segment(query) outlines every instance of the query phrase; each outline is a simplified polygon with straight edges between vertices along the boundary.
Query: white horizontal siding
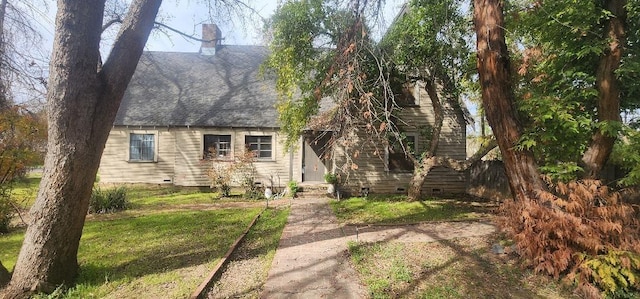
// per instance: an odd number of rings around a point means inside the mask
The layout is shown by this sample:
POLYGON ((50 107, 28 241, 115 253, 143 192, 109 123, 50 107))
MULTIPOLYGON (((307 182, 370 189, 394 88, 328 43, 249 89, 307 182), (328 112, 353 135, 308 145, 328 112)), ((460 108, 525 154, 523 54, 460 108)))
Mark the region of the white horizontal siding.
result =
MULTIPOLYGON (((290 178, 291 154, 286 151, 283 146, 279 135, 276 130, 270 129, 254 129, 250 130, 242 129, 228 129, 198 128, 188 129, 177 129, 176 134, 176 147, 177 149, 175 175, 176 179, 174 184, 186 186, 207 186, 211 184, 207 172, 213 161, 206 161, 202 160, 204 147, 203 138, 204 134, 225 135, 230 135, 232 141, 231 156, 241 156, 245 150, 245 136, 272 136, 272 157, 269 159, 259 159, 252 163, 256 170, 256 181, 264 185, 269 185, 271 178, 277 184, 286 185, 290 178)), ((300 177, 300 170, 294 167, 291 180, 300 177)), ((294 162, 299 159, 299 150, 294 155, 294 162)))
POLYGON ((130 129, 122 127, 113 129, 109 136, 102 159, 99 171, 100 180, 104 183, 171 183, 182 186, 210 186, 207 171, 211 162, 203 160, 203 134, 232 135, 232 155, 240 155, 245 149, 245 136, 272 136, 272 159, 254 161, 256 171, 256 181, 269 186, 271 178, 274 184, 285 186, 290 179, 301 182, 301 150, 299 149, 291 153, 286 151, 282 144, 281 136, 273 129, 256 130, 213 128, 166 128, 158 130, 154 129, 130 129), (130 132, 156 134, 157 149, 157 162, 128 162, 129 136, 130 132))
POLYGON ((110 133, 104 149, 98 174, 101 183, 151 183, 156 184, 171 183, 173 179, 175 148, 175 144, 173 132, 163 129, 138 129, 114 128, 110 133), (130 134, 134 132, 144 134, 155 134, 155 144, 157 149, 155 162, 129 162, 129 146, 130 134))
MULTIPOLYGON (((345 188, 354 193, 359 193, 362 188, 368 188, 373 193, 405 193, 408 188, 412 173, 408 172, 402 172, 386 171, 382 141, 377 142, 378 148, 370 143, 364 141, 366 136, 370 138, 361 127, 351 132, 359 137, 358 148, 352 147, 348 149, 342 147, 336 148, 334 153, 335 165, 341 167, 347 180, 345 188), (345 150, 352 154, 357 148, 359 155, 353 158, 352 163, 358 166, 346 165, 345 150)), ((432 104, 426 92, 423 87, 418 89, 420 94, 416 96, 418 106, 400 108, 398 115, 401 120, 397 124, 400 130, 408 135, 416 136, 417 152, 425 151, 430 141, 419 133, 427 126, 433 127, 435 120, 432 104)), ((466 126, 463 116, 447 103, 443 103, 444 115, 443 123, 438 146, 437 155, 462 160, 466 159, 466 126)), ((460 193, 465 192, 467 179, 465 174, 450 169, 439 167, 432 170, 427 177, 423 186, 423 194, 430 195, 460 193)))

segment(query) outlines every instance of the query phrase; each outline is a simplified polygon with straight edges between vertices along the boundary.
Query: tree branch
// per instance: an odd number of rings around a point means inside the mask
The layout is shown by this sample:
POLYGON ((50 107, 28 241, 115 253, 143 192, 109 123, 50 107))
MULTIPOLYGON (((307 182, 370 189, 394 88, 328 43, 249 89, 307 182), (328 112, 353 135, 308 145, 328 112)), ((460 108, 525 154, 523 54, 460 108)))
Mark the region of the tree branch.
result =
POLYGON ((121 24, 123 22, 119 15, 118 17, 111 20, 106 23, 102 26, 102 32, 106 31, 108 28, 117 23, 121 24))
POLYGON ((449 168, 460 172, 465 171, 470 167, 479 161, 485 156, 492 150, 497 147, 497 143, 495 139, 492 138, 488 143, 480 147, 477 152, 468 159, 464 160, 458 160, 446 157, 440 156, 435 156, 427 158, 426 161, 421 164, 425 165, 430 165, 431 168, 440 166, 449 168))
POLYGON ((198 38, 193 35, 190 35, 183 32, 177 29, 171 27, 167 25, 160 22, 155 22, 153 23, 159 27, 165 28, 186 38, 197 41, 202 42, 212 42, 218 40, 224 40, 224 38, 218 38, 210 40, 198 38))
MULTIPOLYGON (((162 1, 160 0, 136 0, 131 3, 129 11, 123 22, 111 52, 99 74, 103 81, 105 89, 103 99, 113 99, 100 102, 98 109, 97 117, 106 117, 106 119, 113 119, 117 111, 126 88, 136 68, 150 33, 153 27, 156 16, 162 1)), ((100 127, 101 122, 97 121, 94 125, 100 127)))

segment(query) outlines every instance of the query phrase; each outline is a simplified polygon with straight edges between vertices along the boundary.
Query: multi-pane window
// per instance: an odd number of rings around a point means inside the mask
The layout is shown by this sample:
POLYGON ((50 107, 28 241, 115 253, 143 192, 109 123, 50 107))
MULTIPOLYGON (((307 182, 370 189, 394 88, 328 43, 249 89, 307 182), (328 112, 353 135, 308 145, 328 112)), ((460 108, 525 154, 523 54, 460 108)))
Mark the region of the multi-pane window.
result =
POLYGON ((408 171, 414 171, 414 166, 413 162, 408 155, 413 155, 416 149, 415 140, 415 136, 404 136, 403 138, 404 150, 402 145, 399 141, 395 140, 391 141, 388 150, 388 163, 389 171, 403 172, 408 171))
POLYGON ((231 151, 231 135, 219 135, 205 134, 204 137, 203 158, 226 158, 230 157, 231 151))
POLYGON ((151 161, 155 161, 155 134, 139 134, 131 133, 130 138, 129 161, 146 162, 151 161))
POLYGON ((271 158, 272 156, 272 136, 245 136, 245 144, 248 149, 249 150, 254 153, 256 158, 262 159, 271 158))

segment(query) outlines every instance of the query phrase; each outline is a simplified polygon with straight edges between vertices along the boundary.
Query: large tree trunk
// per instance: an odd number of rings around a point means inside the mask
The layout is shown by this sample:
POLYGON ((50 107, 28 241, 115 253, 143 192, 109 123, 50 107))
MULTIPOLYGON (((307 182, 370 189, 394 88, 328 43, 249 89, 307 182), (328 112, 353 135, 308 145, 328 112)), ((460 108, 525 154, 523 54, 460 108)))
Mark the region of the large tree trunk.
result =
POLYGON ((69 0, 58 2, 58 10, 56 18, 56 33, 51 63, 47 99, 49 130, 47 152, 42 180, 37 198, 30 212, 31 218, 10 284, 3 294, 5 298, 23 298, 34 292, 52 292, 59 284, 72 284, 78 272, 77 253, 87 210, 90 195, 106 140, 127 85, 134 71, 155 19, 161 0, 137 0, 133 1, 109 57, 101 70, 99 65, 100 59, 99 46, 105 0, 69 0))
MULTIPOLYGON (((623 47, 625 43, 625 23, 626 17, 625 0, 609 0, 605 2, 606 9, 610 11, 613 15, 605 24, 605 31, 609 40, 608 48, 600 59, 596 76, 596 84, 598 92, 598 108, 597 113, 599 122, 621 122, 620 111, 620 93, 619 84, 614 72, 619 68, 623 52, 623 47)), ((583 165, 585 171, 584 175, 588 178, 598 178, 600 172, 603 168, 611 153, 617 136, 606 132, 601 129, 597 129, 593 136, 589 147, 585 152, 582 159, 583 165)))
MULTIPOLYGON (((427 177, 431 170, 437 167, 443 166, 461 172, 465 171, 472 165, 483 158, 487 154, 498 145, 493 139, 479 148, 477 152, 470 158, 462 161, 436 155, 438 147, 444 119, 444 109, 435 85, 432 81, 425 80, 425 88, 431 100, 432 106, 434 110, 435 121, 429 148, 425 153, 420 161, 412 157, 415 167, 413 174, 409 183, 408 194, 408 200, 411 201, 419 200, 422 196, 422 188, 427 177)), ((446 97, 447 104, 455 109, 462 109, 457 103, 453 102, 459 100, 455 98, 446 97)), ((460 114, 463 112, 459 110, 455 112, 460 114)))
POLYGON ((420 172, 414 172, 409 184, 409 189, 408 200, 412 201, 420 198, 422 187, 427 176, 432 169, 442 166, 461 172, 465 171, 471 167, 474 164, 479 161, 497 146, 495 139, 491 139, 488 143, 482 145, 470 158, 463 161, 439 156, 432 156, 428 158, 424 158, 420 163, 420 172), (417 197, 411 197, 416 195, 417 193, 417 197))
POLYGON ((440 98, 436 89, 436 85, 432 78, 428 78, 425 80, 425 90, 430 97, 435 119, 433 127, 432 136, 430 142, 429 147, 420 163, 416 159, 412 158, 415 168, 409 184, 408 195, 408 200, 412 201, 420 199, 422 195, 422 187, 430 170, 435 167, 430 161, 429 158, 433 157, 437 151, 444 118, 444 110, 440 98))
POLYGON ((518 150, 514 148, 521 136, 521 127, 515 106, 511 75, 510 61, 506 46, 504 32, 503 1, 497 0, 474 0, 474 22, 477 39, 477 65, 482 92, 483 105, 487 120, 492 129, 502 154, 506 173, 513 196, 517 200, 522 200, 534 198, 536 192, 545 188, 542 181, 532 152, 525 150, 518 150))

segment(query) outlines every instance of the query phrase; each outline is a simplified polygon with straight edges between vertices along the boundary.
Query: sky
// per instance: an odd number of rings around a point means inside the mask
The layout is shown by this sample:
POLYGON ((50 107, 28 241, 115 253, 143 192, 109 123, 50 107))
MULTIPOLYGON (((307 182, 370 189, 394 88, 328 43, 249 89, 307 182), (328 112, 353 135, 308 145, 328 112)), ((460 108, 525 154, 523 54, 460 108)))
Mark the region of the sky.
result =
MULTIPOLYGON (((264 43, 260 30, 262 26, 259 17, 253 17, 248 20, 232 19, 228 21, 221 20, 217 21, 209 17, 209 11, 206 4, 207 0, 164 0, 157 21, 190 35, 200 38, 202 23, 216 23, 221 30, 224 38, 223 44, 238 45, 259 45, 264 43)), ((188 39, 171 32, 167 34, 156 31, 149 37, 145 50, 152 51, 195 52, 199 51, 200 42, 188 39)), ((45 40, 44 46, 51 52, 54 30, 54 24, 56 9, 56 3, 52 0, 43 0, 49 4, 48 9, 42 8, 41 17, 38 22, 42 28, 41 32, 45 40)), ((261 17, 266 18, 272 16, 280 0, 246 0, 245 2, 255 10, 261 17)), ((382 21, 378 29, 383 31, 387 24, 391 22, 404 2, 403 0, 386 0, 382 21)), ((102 50, 103 54, 108 53, 109 37, 106 37, 102 50)), ((115 0, 119 2, 128 0, 115 0)))

